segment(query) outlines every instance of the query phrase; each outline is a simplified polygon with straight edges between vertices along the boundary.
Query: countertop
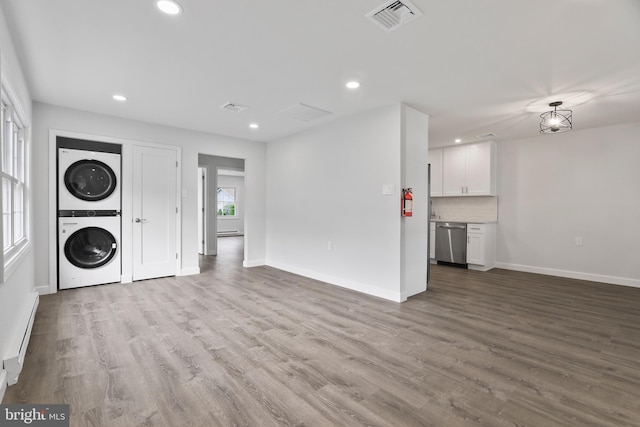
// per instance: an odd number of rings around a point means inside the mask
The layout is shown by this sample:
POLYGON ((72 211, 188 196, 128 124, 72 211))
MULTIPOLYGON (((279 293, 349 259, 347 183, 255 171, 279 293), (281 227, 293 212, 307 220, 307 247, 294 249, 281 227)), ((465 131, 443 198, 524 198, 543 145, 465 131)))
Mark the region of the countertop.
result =
POLYGON ((432 222, 450 222, 478 224, 493 223, 497 223, 497 220, 462 220, 458 219, 436 218, 430 218, 431 223, 432 222))

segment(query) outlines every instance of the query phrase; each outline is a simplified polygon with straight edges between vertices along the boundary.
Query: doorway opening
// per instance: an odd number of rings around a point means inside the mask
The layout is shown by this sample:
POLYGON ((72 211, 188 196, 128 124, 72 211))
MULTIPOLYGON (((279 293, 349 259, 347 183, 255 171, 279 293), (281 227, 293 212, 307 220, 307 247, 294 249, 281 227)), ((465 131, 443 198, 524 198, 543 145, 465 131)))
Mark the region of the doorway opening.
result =
POLYGON ((199 252, 201 256, 201 270, 213 267, 215 263, 207 258, 221 255, 227 258, 232 257, 242 264, 244 256, 245 204, 245 186, 244 182, 245 168, 245 163, 244 159, 198 154, 198 234, 199 252))

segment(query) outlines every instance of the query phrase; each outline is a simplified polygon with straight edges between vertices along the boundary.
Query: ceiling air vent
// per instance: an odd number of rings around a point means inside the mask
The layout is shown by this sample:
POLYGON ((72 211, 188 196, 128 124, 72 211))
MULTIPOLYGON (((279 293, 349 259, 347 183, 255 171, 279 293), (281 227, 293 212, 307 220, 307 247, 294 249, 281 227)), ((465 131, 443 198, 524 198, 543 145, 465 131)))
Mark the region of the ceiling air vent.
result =
POLYGON ((249 108, 248 106, 230 102, 228 102, 220 107, 221 109, 230 111, 238 113, 243 111, 249 108))
POLYGON ((385 3, 381 6, 368 13, 366 17, 388 32, 392 31, 410 21, 422 15, 422 13, 414 5, 407 1, 403 0, 403 1, 392 0, 385 3))
POLYGON ((298 103, 279 112, 291 118, 292 118, 307 122, 313 120, 333 114, 331 112, 307 105, 302 103, 298 103))
POLYGON ((481 140, 486 139, 491 139, 496 137, 496 135, 492 132, 474 136, 476 137, 476 138, 481 140))

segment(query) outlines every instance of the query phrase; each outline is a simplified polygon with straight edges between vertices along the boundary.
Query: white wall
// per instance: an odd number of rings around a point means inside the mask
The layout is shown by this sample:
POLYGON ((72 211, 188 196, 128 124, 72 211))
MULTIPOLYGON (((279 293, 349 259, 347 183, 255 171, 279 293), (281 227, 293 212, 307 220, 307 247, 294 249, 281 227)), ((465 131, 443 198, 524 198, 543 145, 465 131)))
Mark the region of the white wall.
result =
MULTIPOLYGON (((20 312, 24 307, 30 294, 34 288, 34 256, 33 247, 38 244, 38 236, 34 234, 32 226, 29 233, 32 240, 31 248, 12 274, 0 286, 0 356, 4 356, 10 340, 18 328, 17 323, 20 312)), ((0 69, 3 75, 10 83, 25 113, 27 122, 31 124, 32 116, 32 102, 22 70, 16 55, 3 13, 0 8, 0 69)), ((33 168, 31 168, 29 180, 33 183, 33 168)), ((33 219, 33 208, 29 216, 33 219)), ((33 148, 28 158, 32 158, 33 148)), ((33 195, 31 195, 31 202, 33 207, 33 195)), ((0 384, 0 390, 4 389, 0 384)), ((0 357, 2 361, 5 357, 0 357)))
POLYGON ((263 143, 246 141, 210 134, 111 117, 39 103, 35 103, 33 140, 34 156, 34 170, 39 171, 34 175, 35 215, 35 234, 41 238, 35 249, 35 262, 39 267, 36 272, 36 282, 41 289, 49 286, 47 273, 49 260, 49 231, 48 186, 49 169, 56 166, 49 164, 49 130, 54 129, 152 143, 178 146, 182 147, 182 240, 181 245, 183 254, 181 268, 183 273, 198 272, 197 199, 197 179, 198 153, 245 159, 247 204, 247 228, 245 232, 245 265, 259 265, 264 263, 265 245, 265 157, 266 149, 263 143))
POLYGON ((412 188, 413 200, 413 217, 406 217, 401 219, 401 284, 402 300, 426 290, 427 270, 429 256, 427 250, 428 220, 429 215, 428 206, 428 116, 403 104, 401 108, 402 118, 401 130, 402 134, 401 148, 402 154, 401 163, 402 187, 412 188))
POLYGON ((500 143, 498 150, 498 171, 499 211, 497 257, 499 267, 635 286, 640 286, 640 168, 637 163, 640 158, 640 123, 635 123, 531 138, 500 143), (575 237, 583 237, 583 246, 576 246, 575 237))
POLYGON ((238 234, 244 234, 244 213, 245 209, 244 204, 244 176, 218 175, 218 187, 234 187, 236 190, 236 217, 218 218, 217 221, 217 228, 218 232, 233 230, 238 230, 238 234))
POLYGON ((401 301, 400 270, 401 227, 399 193, 401 186, 401 112, 399 106, 392 106, 335 122, 268 144, 267 153, 267 264, 279 268, 349 288, 397 301, 401 301), (395 195, 382 195, 382 186, 391 183, 395 186, 395 195))

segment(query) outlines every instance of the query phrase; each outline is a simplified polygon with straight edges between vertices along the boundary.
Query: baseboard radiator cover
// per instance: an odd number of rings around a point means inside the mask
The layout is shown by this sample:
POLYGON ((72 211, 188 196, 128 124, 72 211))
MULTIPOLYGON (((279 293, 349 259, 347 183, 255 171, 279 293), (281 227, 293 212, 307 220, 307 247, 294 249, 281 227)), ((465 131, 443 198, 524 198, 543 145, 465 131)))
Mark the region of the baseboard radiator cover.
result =
POLYGON ((3 364, 5 371, 6 369, 7 383, 10 386, 16 384, 24 363, 24 361, 32 330, 39 301, 39 296, 37 292, 33 292, 28 296, 27 301, 20 312, 16 330, 7 350, 3 364))
POLYGON ((7 378, 6 372, 4 369, 0 369, 0 402, 2 402, 6 388, 7 388, 7 382, 6 378, 7 378))

